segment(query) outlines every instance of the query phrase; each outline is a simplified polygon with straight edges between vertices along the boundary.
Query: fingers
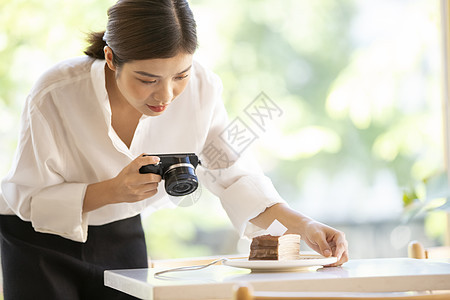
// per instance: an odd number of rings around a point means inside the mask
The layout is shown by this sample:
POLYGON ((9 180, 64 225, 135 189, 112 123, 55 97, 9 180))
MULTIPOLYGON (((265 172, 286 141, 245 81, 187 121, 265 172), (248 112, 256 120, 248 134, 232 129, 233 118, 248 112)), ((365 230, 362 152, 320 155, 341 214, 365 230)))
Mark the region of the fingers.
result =
POLYGON ((345 251, 344 252, 335 264, 331 265, 334 266, 339 266, 343 264, 348 261, 348 253, 349 252, 345 251))
POLYGON ((338 237, 336 242, 336 246, 334 255, 339 259, 340 259, 343 254, 346 253, 347 249, 347 242, 343 233, 341 233, 338 237))
POLYGON ((146 165, 153 164, 157 164, 160 160, 160 158, 156 156, 151 156, 143 154, 135 159, 129 166, 131 169, 128 176, 130 176, 132 184, 130 185, 139 185, 147 183, 157 182, 161 182, 161 176, 157 174, 150 173, 142 174, 138 172, 140 168, 146 165))
POLYGON ((326 266, 338 266, 348 261, 348 244, 344 233, 331 227, 325 225, 317 222, 313 222, 308 226, 306 235, 305 240, 310 247, 325 257, 330 257, 332 256, 337 258, 337 262, 326 266))
POLYGON ((150 184, 146 184, 138 186, 131 194, 134 195, 129 197, 127 202, 134 202, 152 197, 153 196, 158 192, 158 183, 148 183, 150 184))
POLYGON ((157 183, 161 181, 161 176, 157 174, 149 173, 143 174, 137 173, 133 173, 135 174, 130 175, 130 185, 140 185, 150 183, 157 183))
POLYGON ((337 259, 337 262, 332 264, 326 265, 326 267, 333 267, 340 266, 346 262, 348 261, 348 253, 347 251, 343 251, 345 252, 340 256, 341 257, 337 259))
POLYGON ((345 237, 345 234, 337 230, 333 236, 331 243, 333 244, 332 249, 333 247, 333 256, 337 258, 337 262, 327 266, 339 266, 348 261, 348 243, 345 237))
POLYGON ((330 257, 333 253, 331 248, 327 241, 326 240, 324 234, 317 234, 317 237, 315 241, 319 249, 320 254, 326 257, 330 257))
MULTIPOLYGON (((121 200, 124 202, 134 202, 143 200, 151 197, 155 195, 158 191, 158 186, 159 182, 145 182, 141 184, 134 182, 122 184, 121 191, 121 196, 122 194, 121 200)), ((154 175, 159 177, 159 175, 154 175)))
POLYGON ((154 183, 151 183, 143 185, 142 192, 146 195, 150 193, 157 192, 158 184, 157 182, 152 182, 154 183))
POLYGON ((112 187, 115 191, 117 198, 116 202, 136 202, 154 196, 157 192, 158 184, 161 180, 161 175, 150 173, 143 174, 139 173, 139 169, 144 165, 155 164, 159 162, 159 157, 140 155, 128 165, 113 179, 114 183, 112 187))
POLYGON ((135 166, 138 171, 142 166, 143 166, 151 164, 157 164, 160 160, 160 158, 156 156, 152 156, 144 154, 142 154, 136 158, 131 164, 135 166))

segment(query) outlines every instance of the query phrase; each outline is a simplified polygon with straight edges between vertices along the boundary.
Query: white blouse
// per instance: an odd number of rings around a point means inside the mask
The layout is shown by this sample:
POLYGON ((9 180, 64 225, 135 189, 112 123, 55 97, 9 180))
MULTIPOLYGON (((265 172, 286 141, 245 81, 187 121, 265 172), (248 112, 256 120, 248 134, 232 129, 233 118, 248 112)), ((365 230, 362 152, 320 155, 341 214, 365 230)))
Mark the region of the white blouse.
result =
POLYGON ((111 126, 111 110, 105 84, 105 61, 84 57, 80 57, 61 62, 45 73, 36 84, 28 97, 22 114, 20 136, 12 168, 2 182, 0 198, 0 214, 14 214, 26 221, 31 221, 35 231, 56 234, 75 241, 86 242, 88 233, 88 225, 100 225, 137 215, 145 209, 156 210, 171 204, 161 183, 155 196, 139 202, 111 204, 87 213, 81 212, 87 185, 115 177, 125 166, 142 153, 152 154, 193 152, 200 156, 203 165, 196 168, 200 183, 219 198, 231 221, 241 235, 249 234, 258 228, 247 222, 270 206, 283 201, 268 178, 263 173, 247 151, 240 155, 236 154, 223 138, 223 134, 229 124, 226 112, 221 99, 222 85, 218 77, 194 61, 189 82, 186 88, 160 116, 153 117, 143 116, 140 120, 129 149, 122 141, 111 126), (212 150, 222 158, 212 162, 212 150))

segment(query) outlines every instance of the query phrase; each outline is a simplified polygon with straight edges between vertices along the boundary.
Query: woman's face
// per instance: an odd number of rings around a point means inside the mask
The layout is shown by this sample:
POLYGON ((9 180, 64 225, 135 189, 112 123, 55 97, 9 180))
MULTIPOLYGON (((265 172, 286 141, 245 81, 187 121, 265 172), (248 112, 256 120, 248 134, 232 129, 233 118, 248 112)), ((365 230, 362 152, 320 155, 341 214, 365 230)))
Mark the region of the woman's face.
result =
POLYGON ((171 58, 158 59, 138 60, 125 63, 118 69, 113 69, 114 67, 108 60, 107 54, 106 59, 110 68, 115 72, 115 78, 117 87, 123 97, 131 106, 144 115, 155 116, 162 114, 167 107, 185 88, 189 80, 193 58, 191 54, 181 53, 171 58))

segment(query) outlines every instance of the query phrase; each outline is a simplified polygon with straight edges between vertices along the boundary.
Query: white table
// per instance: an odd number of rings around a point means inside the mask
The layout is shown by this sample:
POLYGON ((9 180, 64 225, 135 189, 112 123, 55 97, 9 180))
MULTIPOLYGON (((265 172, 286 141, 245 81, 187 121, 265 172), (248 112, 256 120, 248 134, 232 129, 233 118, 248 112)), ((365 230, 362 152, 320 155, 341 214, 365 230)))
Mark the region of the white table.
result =
POLYGON ((202 270, 168 273, 162 275, 156 279, 153 274, 162 269, 142 269, 105 271, 105 285, 142 299, 230 299, 232 295, 232 286, 239 282, 250 282, 256 290, 291 291, 336 291, 359 292, 381 292, 439 290, 450 290, 450 260, 421 260, 405 258, 392 258, 390 259, 369 259, 351 260, 340 267, 331 267, 288 272, 253 273, 249 270, 221 265, 214 265, 202 270))

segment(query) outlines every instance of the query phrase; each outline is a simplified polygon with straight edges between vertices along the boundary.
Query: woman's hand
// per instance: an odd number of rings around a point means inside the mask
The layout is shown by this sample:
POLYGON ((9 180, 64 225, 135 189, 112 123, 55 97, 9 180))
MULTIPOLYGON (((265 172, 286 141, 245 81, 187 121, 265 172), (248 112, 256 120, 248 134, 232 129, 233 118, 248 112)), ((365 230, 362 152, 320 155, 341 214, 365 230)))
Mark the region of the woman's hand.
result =
POLYGON ((330 266, 338 266, 348 261, 348 245, 344 233, 333 228, 311 219, 292 209, 285 204, 278 203, 268 208, 262 213, 250 221, 254 224, 262 228, 267 228, 276 219, 289 229, 286 233, 300 234, 302 239, 315 251, 326 257, 332 256, 337 257, 337 262, 329 265, 330 266))
POLYGON ((302 238, 307 244, 312 249, 326 257, 332 256, 337 258, 337 262, 327 266, 338 266, 348 261, 348 243, 346 240, 344 233, 333 228, 316 221, 312 220, 307 223, 303 231, 302 238))
POLYGON ((83 207, 83 211, 86 212, 94 210, 108 204, 127 202, 135 202, 143 200, 153 196, 157 193, 158 183, 162 180, 160 175, 150 173, 146 174, 140 174, 139 169, 143 166, 150 164, 155 164, 159 162, 159 158, 154 156, 147 156, 141 155, 124 168, 117 176, 112 179, 93 184, 88 185, 85 196, 83 207))
POLYGON ((139 173, 139 169, 143 166, 150 164, 154 164, 158 163, 160 159, 155 156, 144 156, 142 155, 138 157, 127 166, 111 181, 112 185, 111 187, 114 194, 113 201, 117 203, 122 202, 136 202, 151 197, 157 193, 157 189, 158 183, 162 180, 160 175, 150 173, 144 174, 139 173))

